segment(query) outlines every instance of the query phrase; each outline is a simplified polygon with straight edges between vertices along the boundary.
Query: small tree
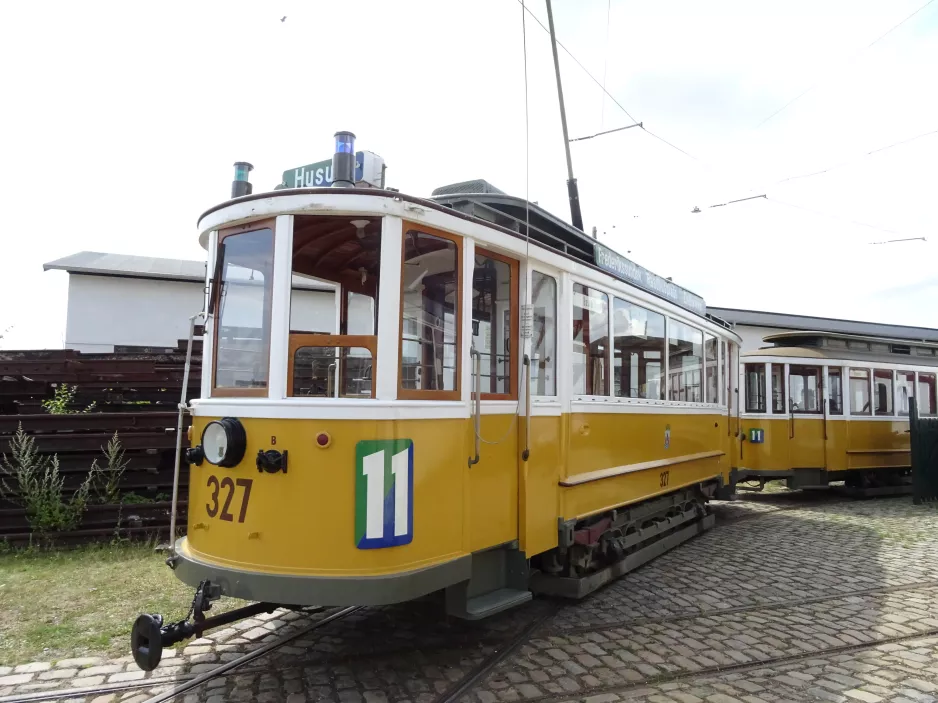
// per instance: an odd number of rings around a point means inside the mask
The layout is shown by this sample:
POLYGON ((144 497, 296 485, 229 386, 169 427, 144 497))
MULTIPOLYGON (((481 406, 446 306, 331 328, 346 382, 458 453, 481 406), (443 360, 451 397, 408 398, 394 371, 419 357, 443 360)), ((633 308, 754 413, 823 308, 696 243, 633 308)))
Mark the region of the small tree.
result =
POLYGON ((21 422, 16 433, 10 442, 11 459, 4 453, 0 462, 0 495, 25 509, 28 521, 33 532, 42 533, 71 530, 77 527, 88 503, 91 487, 95 474, 94 467, 68 501, 64 499, 64 476, 60 474, 57 454, 50 458, 41 456, 35 446, 34 438, 24 433, 21 422), (10 483, 15 480, 18 490, 14 490, 10 483))
POLYGON ((101 448, 106 460, 107 469, 103 469, 98 466, 97 459, 93 461, 91 471, 96 477, 94 484, 94 492, 99 503, 116 504, 120 498, 120 481, 130 461, 124 459, 124 451, 118 437, 118 432, 116 431, 105 448, 101 448))
MULTIPOLYGON (((56 387, 54 393, 54 398, 42 401, 41 405, 49 414, 74 414, 77 412, 69 410, 69 406, 72 402, 77 391, 77 386, 68 386, 68 384, 63 384, 56 387)), ((93 402, 80 412, 83 413, 89 413, 97 403, 93 402)))

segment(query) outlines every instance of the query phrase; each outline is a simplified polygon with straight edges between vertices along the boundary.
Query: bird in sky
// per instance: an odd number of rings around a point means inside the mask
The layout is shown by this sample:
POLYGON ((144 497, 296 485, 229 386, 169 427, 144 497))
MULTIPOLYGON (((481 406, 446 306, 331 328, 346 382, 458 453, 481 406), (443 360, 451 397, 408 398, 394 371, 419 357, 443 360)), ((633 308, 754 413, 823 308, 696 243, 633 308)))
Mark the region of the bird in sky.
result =
POLYGON ((285 22, 286 18, 286 16, 283 16, 280 21, 283 22, 285 22))

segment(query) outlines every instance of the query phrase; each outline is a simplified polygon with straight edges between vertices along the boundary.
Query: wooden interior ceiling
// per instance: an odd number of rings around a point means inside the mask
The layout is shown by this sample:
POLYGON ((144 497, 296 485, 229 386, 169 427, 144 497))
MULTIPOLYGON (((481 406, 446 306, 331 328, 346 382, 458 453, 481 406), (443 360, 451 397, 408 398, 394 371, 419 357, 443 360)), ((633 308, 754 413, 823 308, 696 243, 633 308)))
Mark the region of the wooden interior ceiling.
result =
POLYGON ((294 219, 293 271, 341 284, 352 291, 374 296, 377 288, 380 260, 380 241, 381 217, 319 216, 296 215, 294 219), (363 229, 364 237, 359 240, 357 228, 350 222, 357 219, 368 219, 368 223, 363 229), (362 284, 362 269, 366 275, 366 281, 362 284))

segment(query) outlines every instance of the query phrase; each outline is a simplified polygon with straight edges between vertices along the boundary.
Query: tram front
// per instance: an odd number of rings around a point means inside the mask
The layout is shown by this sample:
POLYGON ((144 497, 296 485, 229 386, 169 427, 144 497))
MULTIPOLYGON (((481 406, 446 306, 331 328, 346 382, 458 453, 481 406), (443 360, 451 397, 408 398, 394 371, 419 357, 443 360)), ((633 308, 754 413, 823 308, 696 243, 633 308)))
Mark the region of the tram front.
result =
POLYGON ((468 404, 457 381, 461 356, 457 339, 461 250, 456 238, 420 221, 420 209, 390 191, 357 188, 282 190, 233 198, 202 215, 200 239, 208 254, 201 393, 191 404, 187 535, 175 541, 168 562, 179 579, 197 588, 194 621, 166 625, 158 615, 142 615, 132 633, 134 657, 143 669, 156 667, 162 647, 234 618, 231 614, 204 618, 211 602, 223 595, 258 603, 238 616, 283 605, 379 605, 410 600, 468 579, 471 559, 463 548, 463 472, 472 445, 466 419, 468 404), (419 494, 434 499, 414 501, 415 484, 419 494))

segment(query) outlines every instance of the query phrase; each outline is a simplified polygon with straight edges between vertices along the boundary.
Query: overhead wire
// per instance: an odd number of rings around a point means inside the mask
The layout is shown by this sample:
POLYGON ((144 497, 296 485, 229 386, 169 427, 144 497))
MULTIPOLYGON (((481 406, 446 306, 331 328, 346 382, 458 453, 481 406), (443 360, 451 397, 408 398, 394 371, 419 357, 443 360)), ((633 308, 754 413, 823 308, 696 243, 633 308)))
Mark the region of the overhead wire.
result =
POLYGON ((688 157, 696 161, 701 161, 697 158, 683 149, 668 141, 656 134, 652 132, 643 126, 642 125, 642 129, 651 136, 683 154, 688 157))
MULTIPOLYGON (((600 82, 558 38, 555 42, 621 111, 651 136, 691 159, 701 163, 705 163, 692 154, 648 129, 644 124, 635 118, 605 87, 605 69, 604 73, 604 81, 600 82)), ((903 234, 893 230, 825 213, 771 198, 766 195, 758 195, 729 202, 736 202, 757 198, 762 198, 782 205, 812 213, 819 216, 828 217, 851 223, 859 226, 868 227, 895 234, 903 234)), ((933 3, 936 0, 928 0, 924 5, 872 41, 860 53, 871 47, 933 3)), ((926 133, 867 152, 866 156, 913 141, 938 131, 926 133)), ((545 32, 549 34, 549 30, 541 21, 525 4, 524 0, 517 0, 522 7, 522 11, 530 15, 545 32)), ((814 86, 787 103, 781 108, 763 121, 759 126, 770 119, 783 110, 813 88, 814 86)), ((802 177, 818 175, 841 165, 802 176, 791 177, 777 183, 802 177)), ((607 18, 607 36, 608 34, 608 16, 607 18)), ((526 95, 526 110, 527 108, 527 93, 526 95)), ((527 58, 525 54, 525 67, 527 58)), ((722 204, 718 205, 708 207, 717 207, 722 204)), ((610 131, 622 131, 618 129, 610 131)))
MULTIPOLYGON (((635 123, 639 124, 643 130, 651 136, 688 157, 696 161, 701 161, 685 150, 677 146, 671 142, 648 130, 641 121, 635 118, 606 88, 604 83, 595 78, 592 74, 561 41, 557 38, 556 43, 602 91, 619 109, 635 123)), ((523 0, 517 0, 545 32, 550 33, 549 29, 540 20, 530 9, 525 6, 523 0)))
MULTIPOLYGON (((934 2, 936 0, 927 0, 927 2, 891 28, 854 54, 849 60, 852 60, 873 46, 934 2)), ((791 99, 757 124, 754 129, 758 129, 810 92, 816 88, 820 81, 818 81, 791 99)))
POLYGON ((931 131, 866 152, 858 156, 836 164, 818 171, 788 177, 778 180, 773 184, 776 185, 789 181, 807 178, 826 173, 837 169, 855 162, 866 157, 889 149, 903 145, 934 134, 938 134, 938 128, 931 131))
POLYGON ((643 127, 642 123, 637 123, 603 131, 586 136, 568 139, 570 143, 592 139, 596 137, 605 135, 616 132, 622 131, 636 127, 643 127))
POLYGON ((911 238, 905 238, 875 242, 869 242, 869 244, 877 245, 882 244, 896 243, 910 241, 927 241, 926 237, 913 237, 911 238))
MULTIPOLYGON (((634 122, 640 122, 631 115, 628 111, 603 85, 599 80, 595 78, 577 58, 566 47, 558 38, 555 43, 562 48, 567 54, 605 94, 611 100, 634 122)), ((517 0, 545 32, 549 34, 549 30, 533 12, 525 6, 523 0, 517 0)))
POLYGON ((788 207, 804 211, 820 216, 846 222, 855 225, 893 234, 902 235, 904 233, 891 229, 836 215, 779 200, 773 197, 767 197, 766 200, 788 207))

